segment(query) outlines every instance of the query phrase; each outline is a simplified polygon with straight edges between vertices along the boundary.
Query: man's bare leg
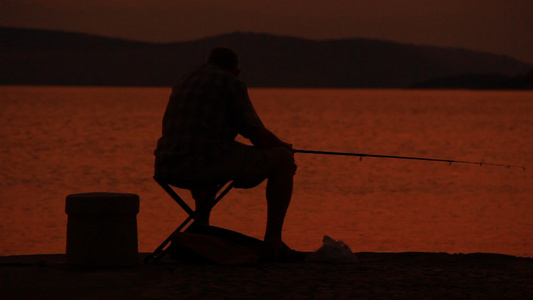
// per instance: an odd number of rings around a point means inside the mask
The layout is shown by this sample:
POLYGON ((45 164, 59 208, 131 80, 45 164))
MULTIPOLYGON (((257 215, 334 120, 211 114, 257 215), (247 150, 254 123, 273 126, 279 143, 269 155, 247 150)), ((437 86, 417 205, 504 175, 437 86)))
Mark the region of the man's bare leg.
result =
POLYGON ((209 187, 202 189, 196 189, 191 191, 192 196, 195 201, 196 217, 194 221, 196 224, 205 225, 209 225, 210 214, 212 208, 211 206, 215 198, 218 189, 215 187, 209 187))
POLYGON ((270 175, 268 179, 266 191, 267 205, 267 223, 264 241, 275 249, 276 253, 283 246, 282 235, 282 231, 285 218, 291 199, 293 187, 293 177, 295 172, 295 168, 292 151, 291 153, 289 149, 282 158, 281 166, 270 175))
POLYGON ((282 245, 282 230, 287 210, 289 206, 292 194, 293 178, 293 174, 279 174, 268 179, 266 194, 268 207, 267 210, 267 225, 264 240, 267 243, 277 247, 282 245))

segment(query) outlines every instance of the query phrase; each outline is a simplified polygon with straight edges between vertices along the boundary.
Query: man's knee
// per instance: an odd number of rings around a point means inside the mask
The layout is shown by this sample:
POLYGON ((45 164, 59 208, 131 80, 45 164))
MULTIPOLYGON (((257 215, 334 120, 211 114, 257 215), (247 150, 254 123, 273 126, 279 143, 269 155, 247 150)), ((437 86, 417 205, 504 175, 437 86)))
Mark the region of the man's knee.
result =
POLYGON ((296 170, 296 166, 294 158, 294 153, 290 149, 283 147, 279 147, 272 150, 272 156, 270 157, 272 169, 273 173, 285 172, 289 173, 294 174, 296 170))

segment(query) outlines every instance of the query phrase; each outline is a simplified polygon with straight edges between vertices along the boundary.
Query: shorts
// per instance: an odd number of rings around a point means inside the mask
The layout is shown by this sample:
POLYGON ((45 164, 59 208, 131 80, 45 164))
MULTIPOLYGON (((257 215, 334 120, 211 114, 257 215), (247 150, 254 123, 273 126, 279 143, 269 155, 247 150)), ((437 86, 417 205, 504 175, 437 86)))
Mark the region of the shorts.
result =
POLYGON ((228 153, 218 160, 214 162, 208 162, 204 160, 194 158, 182 159, 170 162, 158 161, 156 158, 156 164, 155 169, 157 177, 162 178, 169 183, 180 188, 193 189, 200 187, 219 185, 227 182, 233 179, 235 188, 251 188, 258 185, 272 174, 281 168, 290 168, 294 174, 296 167, 294 163, 293 153, 288 149, 284 147, 266 148, 261 148, 250 146, 235 142, 228 153))

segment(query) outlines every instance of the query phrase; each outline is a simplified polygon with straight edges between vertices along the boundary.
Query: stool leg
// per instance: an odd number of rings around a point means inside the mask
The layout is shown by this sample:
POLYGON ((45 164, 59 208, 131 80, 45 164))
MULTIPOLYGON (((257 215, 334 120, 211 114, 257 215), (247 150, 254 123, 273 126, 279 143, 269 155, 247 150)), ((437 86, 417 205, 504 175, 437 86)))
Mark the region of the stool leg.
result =
MULTIPOLYGON (((191 212, 187 218, 179 225, 177 229, 173 231, 171 235, 160 244, 153 253, 149 254, 144 260, 146 264, 152 261, 158 261, 164 257, 168 251, 168 247, 165 248, 172 239, 173 235, 181 231, 189 222, 195 218, 196 212, 191 210, 191 212)), ((234 187, 234 183, 232 181, 214 200, 210 206, 211 209, 234 187)), ((168 193, 168 189, 172 190, 171 197, 174 193, 181 201, 181 198, 169 187, 165 188, 160 182, 160 184, 168 193)), ((221 190, 224 186, 224 184, 223 183, 220 187, 221 190)), ((183 207, 182 203, 179 205, 183 207)), ((185 211, 188 212, 188 210, 185 211)))
POLYGON ((145 262, 147 263, 153 260, 155 261, 159 261, 166 253, 168 248, 165 249, 165 248, 171 240, 174 234, 175 234, 181 231, 193 218, 192 216, 188 216, 186 220, 181 223, 179 227, 160 244, 155 251, 146 257, 145 258, 145 262))
POLYGON ((171 188, 168 184, 157 181, 160 186, 179 204, 182 208, 184 210, 188 213, 186 214, 192 215, 194 212, 180 196, 171 188))

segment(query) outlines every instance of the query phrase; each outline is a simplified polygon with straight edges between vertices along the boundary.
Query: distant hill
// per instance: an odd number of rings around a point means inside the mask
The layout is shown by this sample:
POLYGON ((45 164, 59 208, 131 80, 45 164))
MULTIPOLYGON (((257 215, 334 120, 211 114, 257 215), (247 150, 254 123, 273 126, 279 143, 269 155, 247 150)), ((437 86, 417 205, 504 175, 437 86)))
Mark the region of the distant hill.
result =
POLYGON ((412 86, 412 88, 423 89, 499 89, 528 90, 533 90, 533 71, 526 74, 513 77, 493 74, 491 75, 467 74, 458 76, 432 79, 425 82, 417 83, 412 86))
POLYGON ((235 49, 240 57, 242 72, 241 77, 250 87, 309 87, 332 88, 408 88, 439 78, 449 78, 470 74, 475 75, 494 75, 508 77, 523 75, 533 70, 533 66, 509 57, 462 49, 412 45, 380 40, 362 39, 312 40, 253 33, 235 33, 179 43, 153 43, 129 41, 68 32, 9 28, 0 28, 0 84, 42 85, 139 86, 171 86, 179 76, 202 63, 210 49, 216 46, 226 46, 235 49))

